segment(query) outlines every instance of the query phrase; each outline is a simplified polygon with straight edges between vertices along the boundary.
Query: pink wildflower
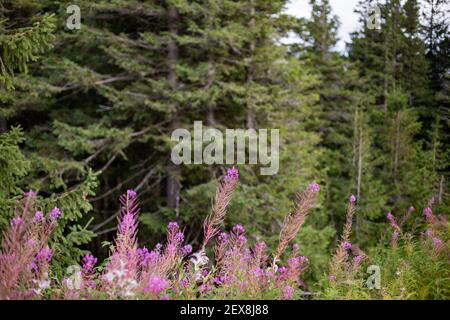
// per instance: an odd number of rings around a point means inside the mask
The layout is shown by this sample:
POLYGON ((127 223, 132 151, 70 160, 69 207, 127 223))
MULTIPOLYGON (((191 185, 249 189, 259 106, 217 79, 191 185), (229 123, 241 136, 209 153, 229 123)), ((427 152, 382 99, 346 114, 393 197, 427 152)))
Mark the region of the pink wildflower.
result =
POLYGON ((32 220, 32 221, 36 223, 39 222, 43 222, 45 219, 43 212, 39 211, 37 211, 34 216, 32 220))
POLYGON ((308 186, 308 191, 313 192, 311 193, 316 193, 320 191, 320 185, 314 182, 312 183, 308 186))
POLYGON ((346 241, 342 243, 342 247, 346 250, 347 250, 351 249, 352 245, 350 242, 346 241))
POLYGON ((227 170, 227 175, 225 176, 225 180, 231 180, 235 181, 239 179, 239 174, 238 170, 234 167, 231 167, 233 168, 227 170))
POLYGON ((169 287, 169 283, 164 279, 159 277, 151 277, 148 283, 148 285, 144 290, 145 293, 150 293, 155 296, 157 296, 164 291, 169 287))
POLYGON ((203 227, 204 231, 202 250, 204 250, 209 240, 219 234, 220 229, 223 225, 228 205, 231 201, 233 194, 237 187, 239 175, 237 169, 233 168, 228 170, 227 176, 225 176, 224 181, 220 183, 216 191, 213 208, 212 207, 212 211, 206 219, 205 219, 203 227))
POLYGON ((433 237, 432 239, 434 247, 439 250, 440 249, 443 247, 444 243, 442 240, 437 237, 433 237))
POLYGON ((94 255, 89 254, 85 256, 84 256, 82 260, 83 264, 83 271, 85 271, 85 273, 91 273, 94 269, 95 264, 97 263, 98 259, 93 256, 94 255))
POLYGON ((354 267, 358 267, 363 262, 364 258, 363 256, 359 255, 357 257, 356 255, 353 259, 354 267))
POLYGON ((135 199, 137 197, 137 193, 132 189, 128 189, 130 190, 127 190, 127 194, 130 199, 135 199))
POLYGON ((287 215, 283 223, 282 229, 280 233, 279 242, 276 252, 273 259, 273 267, 275 267, 281 256, 284 252, 290 242, 295 238, 299 231, 301 227, 305 222, 310 210, 314 205, 318 191, 320 190, 320 186, 314 182, 309 185, 307 189, 302 193, 297 194, 296 205, 293 211, 287 215))
POLYGON ((173 222, 169 222, 167 229, 171 232, 175 233, 179 230, 179 226, 177 222, 171 221, 173 222))
POLYGON ((234 226, 232 230, 234 233, 238 235, 241 234, 245 233, 245 229, 242 225, 238 224, 234 226))
POLYGON ((61 214, 61 212, 59 208, 55 207, 56 208, 53 208, 49 214, 49 218, 51 221, 55 221, 60 218, 61 214))
POLYGON ((285 286, 283 289, 283 293, 282 298, 284 300, 291 300, 293 297, 295 291, 293 287, 289 286, 285 286))
POLYGON ((396 241, 398 238, 400 234, 399 231, 395 230, 392 235, 393 240, 396 241))
POLYGON ((428 219, 432 218, 433 214, 432 209, 429 207, 428 207, 424 209, 424 216, 428 219))
POLYGON ((192 246, 188 244, 189 245, 185 245, 182 249, 182 251, 183 255, 187 255, 191 253, 192 251, 192 246))
POLYGON ((12 227, 18 227, 24 224, 24 220, 20 217, 16 217, 12 219, 10 223, 12 227))
POLYGON ((207 284, 202 284, 201 286, 200 284, 199 291, 199 292, 203 294, 209 292, 211 289, 211 285, 207 284))
POLYGON ((50 262, 51 259, 53 255, 53 251, 49 248, 47 246, 46 248, 42 248, 38 253, 36 257, 37 260, 39 261, 46 262, 50 262))

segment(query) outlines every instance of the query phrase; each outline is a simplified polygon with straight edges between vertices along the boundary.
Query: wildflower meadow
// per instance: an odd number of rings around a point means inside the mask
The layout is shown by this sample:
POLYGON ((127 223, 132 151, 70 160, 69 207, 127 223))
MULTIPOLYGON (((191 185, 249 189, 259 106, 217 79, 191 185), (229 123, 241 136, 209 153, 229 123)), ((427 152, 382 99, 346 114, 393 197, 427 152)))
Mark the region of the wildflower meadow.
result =
MULTIPOLYGON (((302 279, 310 264, 309 257, 302 255, 302 248, 293 241, 315 205, 320 186, 313 181, 303 192, 298 193, 292 211, 286 215, 280 232, 278 246, 271 253, 263 240, 250 243, 244 226, 237 224, 226 231, 224 224, 227 208, 238 188, 239 174, 237 169, 231 168, 219 183, 210 215, 206 217, 203 227, 203 242, 197 249, 186 243, 183 227, 174 221, 168 223, 165 243, 158 243, 150 248, 138 246, 139 199, 137 193, 130 189, 120 197, 120 214, 118 220, 117 233, 108 258, 101 262, 90 253, 82 257, 79 266, 68 270, 72 273, 57 279, 51 269, 54 252, 50 246, 49 241, 61 215, 61 210, 55 207, 45 215, 36 204, 37 193, 29 190, 20 200, 16 209, 16 214, 3 234, 0 262, 1 285, 0 290, 2 299, 222 299, 277 299, 288 300, 305 298, 309 287, 302 279)), ((377 299, 382 298, 429 298, 444 299, 448 297, 448 281, 445 277, 448 267, 448 221, 433 214, 431 203, 424 210, 422 218, 427 229, 415 234, 402 229, 415 208, 410 208, 400 222, 390 213, 386 215, 391 241, 390 246, 372 257, 350 241, 357 200, 353 194, 348 200, 346 220, 342 234, 330 263, 329 270, 319 286, 323 292, 319 298, 377 299), (384 278, 382 287, 365 286, 364 267, 371 263, 379 263, 381 268, 391 268, 392 258, 399 269, 393 275, 384 278)))
MULTIPOLYGON (((335 304, 335 300, 393 300, 450 300, 450 58, 450 0, 0 0, 0 304, 33 304, 33 312, 45 304, 72 305, 127 305, 162 306, 167 318, 197 316, 278 316, 275 308, 292 307, 303 316, 301 305, 335 304)), ((361 314, 346 306, 346 313, 361 314)), ((83 318, 90 314, 80 306, 83 318)))

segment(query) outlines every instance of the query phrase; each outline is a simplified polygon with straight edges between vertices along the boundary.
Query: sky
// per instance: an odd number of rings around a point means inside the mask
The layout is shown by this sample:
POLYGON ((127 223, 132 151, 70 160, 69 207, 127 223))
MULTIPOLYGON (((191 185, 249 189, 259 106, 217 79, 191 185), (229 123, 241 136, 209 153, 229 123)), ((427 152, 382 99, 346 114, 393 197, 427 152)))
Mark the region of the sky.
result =
MULTIPOLYGON (((338 16, 341 24, 339 30, 339 36, 340 40, 336 48, 343 53, 345 49, 345 42, 350 42, 350 33, 358 29, 358 16, 353 11, 357 4, 359 0, 330 0, 334 14, 338 16)), ((310 13, 310 8, 308 0, 290 0, 290 3, 287 8, 286 13, 299 17, 309 17, 310 13)))

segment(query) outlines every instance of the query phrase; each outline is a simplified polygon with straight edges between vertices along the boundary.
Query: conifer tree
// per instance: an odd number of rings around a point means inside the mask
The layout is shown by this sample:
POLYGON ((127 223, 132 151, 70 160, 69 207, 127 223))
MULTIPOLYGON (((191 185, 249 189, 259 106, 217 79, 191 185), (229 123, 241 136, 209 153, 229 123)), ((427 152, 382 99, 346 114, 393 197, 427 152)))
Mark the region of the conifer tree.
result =
POLYGON ((297 54, 302 61, 307 61, 318 74, 319 81, 313 89, 319 94, 319 101, 317 107, 318 121, 312 124, 313 129, 322 135, 321 145, 325 150, 325 155, 322 160, 327 172, 327 178, 325 208, 331 220, 339 229, 345 215, 344 209, 339 199, 344 199, 357 190, 357 182, 353 177, 354 170, 352 161, 354 126, 354 115, 360 99, 357 93, 352 91, 356 89, 358 80, 358 73, 354 65, 350 64, 348 60, 336 51, 337 40, 337 30, 339 26, 338 18, 332 13, 331 6, 328 0, 311 0, 312 13, 310 19, 306 23, 306 31, 299 36, 306 42, 304 48, 299 47, 297 54))

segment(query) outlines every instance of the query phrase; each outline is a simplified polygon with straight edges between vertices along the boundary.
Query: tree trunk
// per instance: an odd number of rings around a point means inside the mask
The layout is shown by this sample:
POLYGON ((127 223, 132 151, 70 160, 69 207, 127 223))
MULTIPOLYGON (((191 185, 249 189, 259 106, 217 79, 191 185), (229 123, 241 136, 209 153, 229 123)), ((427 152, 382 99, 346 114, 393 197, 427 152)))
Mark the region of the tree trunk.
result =
POLYGON ((397 184, 398 172, 400 153, 400 132, 401 112, 399 111, 397 112, 396 121, 396 131, 395 136, 394 157, 394 180, 395 184, 397 184))
MULTIPOLYGON (((246 82, 248 87, 250 87, 253 81, 254 75, 254 69, 252 59, 255 49, 255 41, 250 41, 249 51, 250 59, 248 68, 247 69, 247 73, 246 82)), ((247 99, 246 122, 246 129, 256 129, 256 119, 255 112, 253 108, 252 103, 247 99)), ((250 10, 249 14, 250 16, 249 27, 253 33, 255 23, 255 9, 253 0, 250 0, 250 10)))
MULTIPOLYGON (((181 173, 180 168, 177 164, 176 166, 169 158, 169 162, 167 167, 167 171, 168 175, 167 182, 166 197, 167 207, 176 211, 176 216, 178 216, 179 211, 180 189, 181 191, 180 177, 181 173)), ((170 128, 174 131, 178 126, 178 121, 175 119, 171 121, 170 128)))
POLYGON ((383 99, 384 99, 383 103, 384 107, 384 110, 387 114, 388 108, 388 103, 387 99, 389 86, 388 77, 388 57, 387 48, 386 46, 384 54, 385 64, 385 69, 383 82, 383 99))
MULTIPOLYGON (((357 193, 356 195, 358 203, 361 201, 361 186, 362 182, 363 162, 363 125, 362 123, 363 115, 360 116, 359 127, 358 148, 358 159, 357 180, 357 193)), ((361 221, 360 220, 360 216, 356 214, 356 236, 358 240, 360 225, 361 221)))
MULTIPOLYGON (((178 57, 178 46, 175 39, 178 32, 177 27, 177 23, 179 18, 177 10, 174 6, 168 9, 168 28, 172 37, 168 45, 168 81, 173 92, 176 91, 178 87, 178 81, 175 69, 178 57)), ((175 210, 177 216, 178 216, 179 208, 180 189, 181 189, 179 178, 180 178, 180 168, 169 159, 167 170, 168 175, 167 182, 166 197, 167 207, 175 210)), ((169 127, 170 132, 171 132, 179 127, 178 112, 178 106, 175 106, 175 112, 171 120, 169 127)))
POLYGON ((443 200, 444 190, 444 177, 442 174, 441 177, 439 185, 438 200, 438 204, 442 204, 443 200))
POLYGON ((6 133, 7 131, 7 122, 5 118, 4 117, 0 117, 0 133, 6 133))
POLYGON ((358 165, 357 186, 357 198, 359 202, 361 195, 362 174, 363 168, 363 127, 361 122, 360 121, 359 128, 358 151, 358 165))
MULTIPOLYGON (((214 114, 215 104, 212 100, 207 106, 206 125, 211 126, 215 126, 216 124, 215 116, 214 114)), ((205 90, 207 90, 213 85, 215 77, 215 68, 213 64, 211 58, 209 64, 210 66, 207 75, 206 79, 205 90)))

